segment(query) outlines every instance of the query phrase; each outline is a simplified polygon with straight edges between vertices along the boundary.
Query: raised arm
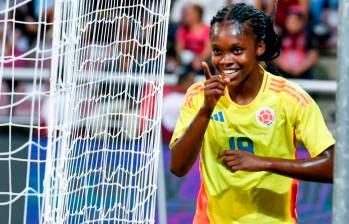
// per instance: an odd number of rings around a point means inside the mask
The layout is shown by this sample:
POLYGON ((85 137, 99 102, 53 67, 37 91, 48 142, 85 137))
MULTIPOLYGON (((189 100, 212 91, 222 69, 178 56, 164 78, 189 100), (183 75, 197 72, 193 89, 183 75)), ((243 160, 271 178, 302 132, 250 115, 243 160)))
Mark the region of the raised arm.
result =
POLYGON ((192 121, 185 133, 176 141, 171 151, 170 168, 171 172, 177 176, 183 176, 187 174, 195 162, 200 151, 202 141, 212 112, 210 108, 203 106, 192 121))
POLYGON ((334 149, 334 144, 317 156, 313 158, 304 159, 296 160, 275 158, 265 157, 260 157, 241 150, 225 150, 218 154, 218 159, 222 159, 222 161, 227 168, 233 172, 240 170, 249 171, 267 171, 290 177, 294 178, 309 181, 322 182, 326 182, 333 183, 333 171, 334 149))
POLYGON ((178 176, 183 176, 187 174, 195 162, 200 151, 205 132, 214 108, 221 95, 224 95, 225 82, 221 76, 212 76, 209 70, 208 65, 204 62, 202 66, 206 77, 206 81, 204 85, 204 89, 205 97, 204 103, 201 107, 185 132, 179 139, 177 139, 171 151, 170 169, 172 173, 178 176))

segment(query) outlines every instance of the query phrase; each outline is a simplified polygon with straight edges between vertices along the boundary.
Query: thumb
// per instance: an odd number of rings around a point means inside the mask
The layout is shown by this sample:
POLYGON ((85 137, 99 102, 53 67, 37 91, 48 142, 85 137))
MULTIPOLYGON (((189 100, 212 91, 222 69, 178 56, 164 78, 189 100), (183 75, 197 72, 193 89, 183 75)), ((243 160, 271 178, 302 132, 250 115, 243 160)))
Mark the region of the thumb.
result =
POLYGON ((206 80, 208 80, 212 78, 212 75, 209 68, 208 64, 204 61, 202 62, 202 66, 204 73, 204 74, 206 78, 206 80))

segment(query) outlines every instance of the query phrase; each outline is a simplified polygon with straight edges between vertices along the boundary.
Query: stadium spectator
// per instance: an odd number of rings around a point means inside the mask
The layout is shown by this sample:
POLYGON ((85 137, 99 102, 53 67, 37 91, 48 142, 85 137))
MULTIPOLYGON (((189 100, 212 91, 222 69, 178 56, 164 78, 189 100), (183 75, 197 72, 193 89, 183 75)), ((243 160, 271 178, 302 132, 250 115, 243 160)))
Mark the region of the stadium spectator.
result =
MULTIPOLYGON (((285 28, 286 14, 288 8, 294 5, 298 5, 302 8, 305 13, 305 16, 308 20, 309 8, 309 0, 271 0, 269 1, 273 3, 270 5, 276 5, 275 22, 275 23, 280 30, 282 30, 285 28), (277 1, 277 4, 275 4, 275 1, 277 1)), ((268 10, 270 14, 270 12, 272 11, 268 10)))
POLYGON ((282 46, 280 56, 274 60, 274 63, 282 75, 287 78, 293 78, 312 79, 314 75, 313 73, 313 69, 317 62, 319 57, 319 43, 310 30, 307 26, 307 22, 306 13, 302 7, 297 5, 295 5, 288 8, 286 13, 285 24, 285 28, 282 34, 282 46))
POLYGON ((190 66, 192 70, 197 72, 201 71, 201 61, 205 60, 209 57, 210 53, 209 38, 209 27, 203 23, 202 18, 203 14, 203 10, 201 6, 196 4, 188 4, 183 8, 182 15, 182 19, 176 34, 176 53, 179 58, 180 64, 184 66, 190 66))
POLYGON ((16 28, 18 28, 28 40, 29 46, 33 45, 34 43, 37 39, 38 29, 38 25, 33 22, 38 21, 37 17, 35 17, 34 8, 34 2, 29 0, 28 4, 24 4, 19 7, 14 15, 12 15, 16 21, 22 21, 26 23, 17 23, 15 24, 16 28))
POLYGON ((179 23, 180 21, 180 13, 182 9, 186 4, 193 3, 198 4, 203 7, 204 11, 203 20, 205 24, 209 24, 211 19, 215 14, 217 11, 223 7, 228 4, 239 3, 243 2, 244 3, 252 5, 259 9, 261 9, 268 13, 270 13, 274 7, 275 1, 276 0, 223 0, 175 0, 173 4, 173 5, 170 16, 170 22, 179 23))
MULTIPOLYGON (((24 52, 28 50, 28 39, 23 34, 21 30, 13 27, 13 23, 8 23, 6 27, 7 28, 5 32, 1 32, 0 37, 2 41, 3 39, 3 35, 5 35, 5 41, 4 58, 5 60, 4 67, 13 67, 11 66, 20 67, 25 67, 27 64, 25 60, 19 58, 24 52)), ((2 23, 0 26, 0 30, 2 31, 4 30, 4 26, 2 23)), ((1 46, 0 46, 1 49, 3 47, 1 46)))
POLYGON ((297 179, 312 181, 333 182, 334 139, 327 128, 321 113, 315 101, 299 86, 281 77, 276 76, 263 69, 259 62, 271 60, 279 55, 280 47, 280 39, 274 30, 272 19, 263 12, 245 4, 235 4, 221 9, 211 21, 211 33, 212 61, 220 75, 212 75, 206 63, 203 63, 206 80, 194 84, 188 89, 170 145, 171 151, 171 171, 178 176, 186 175, 200 155, 201 186, 198 197, 195 217, 193 223, 271 223, 276 224, 297 223, 296 207, 297 179), (299 160, 295 158, 296 140, 301 141, 309 151, 311 158, 299 160))
POLYGON ((173 1, 173 4, 170 15, 170 21, 174 23, 179 24, 181 21, 181 17, 182 19, 181 13, 184 7, 189 4, 195 4, 200 5, 203 9, 204 13, 202 19, 204 23, 208 25, 209 24, 212 17, 217 11, 225 5, 226 5, 228 0, 177 0, 173 1))
POLYGON ((314 32, 318 37, 321 41, 321 47, 327 49, 336 49, 337 45, 337 37, 338 15, 338 0, 331 0, 327 1, 321 0, 311 0, 310 9, 311 17, 310 17, 314 32))

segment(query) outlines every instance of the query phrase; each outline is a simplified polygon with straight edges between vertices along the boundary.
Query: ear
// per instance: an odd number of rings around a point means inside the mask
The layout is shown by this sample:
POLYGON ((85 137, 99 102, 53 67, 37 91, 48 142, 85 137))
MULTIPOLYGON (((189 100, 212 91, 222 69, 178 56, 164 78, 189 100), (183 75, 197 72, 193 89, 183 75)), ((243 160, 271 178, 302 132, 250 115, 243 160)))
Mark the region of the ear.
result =
POLYGON ((256 53, 257 57, 260 57, 265 51, 265 42, 262 40, 257 43, 256 53))

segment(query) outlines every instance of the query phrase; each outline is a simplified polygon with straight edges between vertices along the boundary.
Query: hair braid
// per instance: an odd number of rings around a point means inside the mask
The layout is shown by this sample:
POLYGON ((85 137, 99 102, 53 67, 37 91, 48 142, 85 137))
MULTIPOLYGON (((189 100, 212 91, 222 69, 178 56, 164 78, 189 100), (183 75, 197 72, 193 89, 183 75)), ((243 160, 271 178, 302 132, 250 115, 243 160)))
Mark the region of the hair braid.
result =
POLYGON ((260 56, 259 56, 258 60, 263 61, 269 61, 279 56, 281 44, 281 40, 278 34, 274 31, 273 23, 271 17, 267 15, 262 11, 251 6, 242 3, 235 4, 229 5, 223 8, 212 18, 211 23, 211 29, 216 24, 221 23, 226 21, 232 23, 237 22, 241 24, 245 24, 251 27, 256 36, 256 42, 264 41, 265 45, 265 52, 260 56))

